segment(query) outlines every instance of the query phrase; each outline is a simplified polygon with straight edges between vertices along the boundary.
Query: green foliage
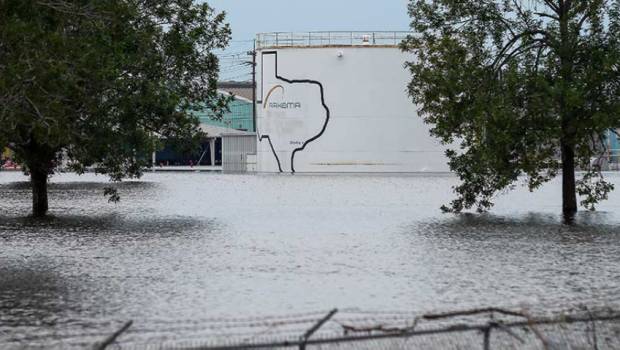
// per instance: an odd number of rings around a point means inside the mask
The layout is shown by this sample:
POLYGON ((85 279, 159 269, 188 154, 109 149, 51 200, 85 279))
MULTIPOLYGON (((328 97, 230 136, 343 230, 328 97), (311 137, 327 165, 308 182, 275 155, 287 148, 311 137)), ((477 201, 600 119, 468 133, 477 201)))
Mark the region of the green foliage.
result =
POLYGON ((111 203, 118 203, 120 200, 120 196, 117 189, 113 187, 105 187, 104 190, 104 195, 108 197, 108 201, 111 203))
POLYGON ((88 167, 95 167, 99 173, 109 174, 113 180, 140 176, 160 138, 190 140, 200 138, 199 123, 191 112, 207 107, 220 112, 226 108, 227 98, 217 95, 218 59, 212 52, 227 45, 231 33, 223 13, 217 13, 206 4, 196 4, 189 0, 0 0, 0 148, 9 147, 28 169, 44 169, 51 173, 63 156, 75 171, 82 172, 88 167))
POLYGON ((500 0, 411 0, 409 6, 412 34, 402 45, 403 50, 413 53, 417 59, 407 64, 412 76, 409 91, 424 120, 432 126, 431 133, 445 143, 458 147, 447 152, 450 167, 461 178, 461 184, 454 189, 458 197, 448 206, 443 207, 444 211, 459 212, 474 207, 481 212, 490 209, 496 192, 511 189, 524 177, 529 189, 533 191, 556 176, 564 164, 564 171, 571 171, 569 160, 575 159, 585 173, 577 192, 587 198, 582 204, 589 207, 606 198, 613 187, 604 181, 599 167, 592 166, 591 159, 602 155, 605 143, 600 140, 608 129, 620 127, 620 0, 500 0), (566 161, 562 165, 560 153, 566 161))
POLYGON ((614 189, 614 185, 606 182, 602 180, 602 176, 600 172, 586 172, 577 184, 577 193, 581 196, 586 197, 581 201, 581 205, 590 210, 595 210, 595 205, 601 201, 608 199, 608 193, 614 189))

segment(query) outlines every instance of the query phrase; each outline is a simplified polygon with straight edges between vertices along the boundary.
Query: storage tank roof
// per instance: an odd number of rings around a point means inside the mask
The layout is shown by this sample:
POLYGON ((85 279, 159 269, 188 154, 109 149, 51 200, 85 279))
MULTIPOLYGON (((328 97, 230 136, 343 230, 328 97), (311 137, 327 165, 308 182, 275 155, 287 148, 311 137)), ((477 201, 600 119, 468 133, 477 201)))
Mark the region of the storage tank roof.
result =
POLYGON ((303 48, 304 47, 396 47, 411 33, 406 31, 394 32, 396 31, 376 31, 372 32, 350 31, 326 31, 324 32, 283 32, 263 33, 257 34, 256 45, 257 49, 297 47, 303 48))

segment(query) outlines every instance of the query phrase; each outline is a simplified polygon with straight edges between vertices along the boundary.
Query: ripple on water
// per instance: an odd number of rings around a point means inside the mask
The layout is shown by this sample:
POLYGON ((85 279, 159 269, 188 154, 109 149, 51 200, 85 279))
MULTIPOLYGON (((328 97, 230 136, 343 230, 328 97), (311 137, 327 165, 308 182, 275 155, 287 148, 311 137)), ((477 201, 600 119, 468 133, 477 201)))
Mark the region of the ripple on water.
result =
MULTIPOLYGON (((124 341, 142 342, 177 325, 213 317, 232 317, 251 314, 284 314, 334 308, 361 307, 368 310, 409 310, 456 309, 487 305, 548 307, 576 303, 604 304, 620 302, 620 241, 619 196, 614 194, 599 212, 580 212, 575 226, 563 226, 558 215, 559 183, 553 182, 534 195, 520 190, 500 197, 493 215, 442 215, 437 208, 451 198, 450 188, 457 180, 449 176, 268 176, 193 174, 147 174, 144 180, 120 184, 121 203, 111 205, 103 195, 106 178, 65 174, 55 176, 50 187, 51 217, 40 220, 25 217, 29 210, 29 188, 20 174, 0 175, 0 345, 16 346, 20 344, 74 346, 100 340, 129 318, 137 322, 124 341)), ((611 176, 612 182, 619 183, 620 177, 611 176)))

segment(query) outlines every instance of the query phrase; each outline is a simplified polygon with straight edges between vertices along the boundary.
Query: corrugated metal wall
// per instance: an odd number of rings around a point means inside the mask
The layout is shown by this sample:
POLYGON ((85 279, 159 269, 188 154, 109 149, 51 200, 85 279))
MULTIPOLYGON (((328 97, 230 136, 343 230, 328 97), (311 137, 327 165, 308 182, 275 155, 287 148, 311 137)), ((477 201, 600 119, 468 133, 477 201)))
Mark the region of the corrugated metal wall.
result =
MULTIPOLYGON (((224 172, 248 172, 248 155, 255 155, 257 148, 256 134, 250 134, 248 135, 222 135, 222 163, 224 172)), ((251 159, 255 159, 255 157, 250 157, 251 159)), ((255 167, 250 166, 251 169, 255 167)))

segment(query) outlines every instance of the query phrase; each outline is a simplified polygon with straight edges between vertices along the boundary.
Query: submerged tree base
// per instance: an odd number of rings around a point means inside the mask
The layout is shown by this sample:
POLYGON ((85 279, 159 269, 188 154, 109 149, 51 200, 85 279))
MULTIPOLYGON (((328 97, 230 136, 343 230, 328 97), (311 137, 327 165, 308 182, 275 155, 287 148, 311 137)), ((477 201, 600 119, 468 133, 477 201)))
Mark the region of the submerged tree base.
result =
POLYGON ((47 213, 49 208, 48 201, 48 187, 47 189, 48 181, 48 175, 47 171, 35 170, 37 171, 32 170, 30 176, 31 176, 32 196, 32 216, 36 218, 44 217, 47 213))

